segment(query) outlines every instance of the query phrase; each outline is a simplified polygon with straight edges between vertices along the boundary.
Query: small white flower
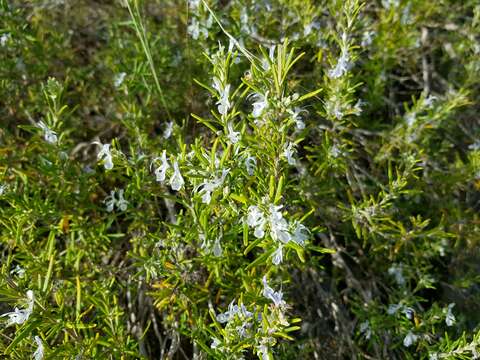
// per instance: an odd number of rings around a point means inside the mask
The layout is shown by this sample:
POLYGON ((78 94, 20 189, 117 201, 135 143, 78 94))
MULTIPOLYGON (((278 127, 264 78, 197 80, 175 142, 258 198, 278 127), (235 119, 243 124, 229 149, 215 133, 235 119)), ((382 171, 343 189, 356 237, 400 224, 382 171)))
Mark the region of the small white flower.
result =
POLYGON ((367 47, 371 45, 375 36, 376 35, 374 31, 365 31, 362 36, 361 45, 363 47, 367 47))
POLYGON ((227 137, 232 144, 236 144, 240 139, 240 132, 236 131, 234 131, 232 123, 229 122, 227 125, 227 137))
POLYGON ((403 341, 403 345, 406 347, 409 347, 415 343, 418 339, 418 335, 413 334, 410 330, 405 337, 403 341))
POLYGON ((8 33, 4 33, 0 38, 0 44, 1 46, 5 46, 10 38, 12 36, 8 33))
POLYGON ((269 360, 269 356, 268 351, 269 349, 267 345, 263 344, 262 344, 258 346, 257 347, 257 352, 260 354, 262 358, 260 359, 265 360, 269 360))
POLYGON ((124 211, 127 209, 128 205, 128 201, 125 200, 123 196, 124 195, 124 191, 125 190, 121 189, 118 194, 118 201, 115 195, 116 192, 113 189, 110 193, 110 195, 105 198, 104 203, 106 204, 108 213, 113 211, 115 206, 119 209, 119 210, 124 211))
POLYGON ((271 45, 269 48, 269 56, 267 60, 267 58, 263 58, 262 61, 262 66, 265 71, 268 71, 270 68, 270 62, 273 62, 274 60, 275 51, 276 45, 271 45))
POLYGON ((288 222, 284 219, 282 214, 280 210, 283 206, 274 206, 272 203, 269 207, 270 214, 269 217, 269 221, 272 240, 279 241, 283 243, 287 243, 291 240, 291 236, 288 230, 288 222))
POLYGON ((167 123, 165 129, 163 133, 163 137, 166 139, 170 138, 172 134, 173 130, 173 125, 174 125, 173 121, 171 121, 167 123))
POLYGON ((175 160, 173 164, 174 172, 171 178, 170 179, 170 183, 172 190, 177 191, 178 191, 182 188, 184 184, 184 180, 180 172, 177 161, 175 160))
POLYGON ((122 83, 123 83, 126 76, 126 74, 125 72, 121 72, 121 73, 116 74, 114 78, 114 85, 116 88, 120 87, 122 83))
POLYGON ((283 246, 284 245, 280 244, 279 245, 275 251, 272 256, 272 263, 275 265, 279 265, 283 260, 283 246))
POLYGON ((156 180, 158 182, 164 183, 166 176, 166 172, 169 167, 169 165, 167 159, 166 150, 163 150, 162 155, 160 159, 161 161, 161 165, 155 170, 156 180))
POLYGON ((218 347, 220 344, 220 340, 217 338, 213 338, 213 340, 210 346, 213 349, 219 348, 218 347))
POLYGON ((5 192, 7 188, 7 185, 1 184, 0 187, 0 196, 2 196, 5 192))
POLYGON ((193 17, 190 24, 187 29, 188 34, 190 34, 194 40, 197 40, 199 38, 200 32, 200 25, 198 21, 195 17, 193 17))
POLYGON ((307 112, 307 111, 298 107, 296 107, 292 110, 288 110, 288 111, 291 115, 293 120, 295 121, 297 131, 298 130, 302 130, 305 128, 305 124, 301 118, 300 114, 303 112, 307 112))
POLYGON ((286 304, 284 300, 283 299, 283 295, 282 291, 275 292, 268 284, 266 278, 266 276, 263 276, 262 282, 264 287, 263 292, 263 296, 268 299, 270 300, 278 307, 284 306, 286 304))
POLYGON ((128 205, 128 201, 125 200, 123 196, 124 192, 124 190, 122 189, 120 190, 119 190, 117 203, 116 204, 118 208, 122 211, 124 211, 127 209, 128 205))
POLYGON ((414 124, 416 120, 416 112, 414 112, 412 111, 405 114, 405 120, 407 124, 408 127, 412 127, 414 124))
POLYGON ((473 151, 477 151, 480 150, 480 140, 475 141, 472 145, 471 143, 468 147, 468 148, 473 151))
POLYGON ((211 193, 222 185, 230 169, 224 169, 223 168, 221 177, 217 177, 210 181, 207 181, 201 184, 197 187, 199 194, 202 194, 202 202, 206 204, 209 204, 211 200, 211 193))
POLYGON ((392 315, 393 315, 404 306, 400 304, 390 304, 387 310, 387 314, 392 315))
POLYGON ((265 95, 259 94, 255 94, 252 96, 256 101, 252 104, 253 106, 252 117, 256 118, 260 117, 268 105, 268 91, 265 95))
POLYGON ((219 323, 226 323, 228 322, 239 312, 240 308, 236 305, 234 304, 235 300, 233 300, 229 305, 228 310, 225 312, 217 315, 216 318, 219 323))
POLYGON ((11 275, 15 275, 19 277, 19 278, 23 278, 25 274, 25 269, 24 269, 17 264, 14 269, 13 268, 10 272, 11 275))
POLYGON ((432 95, 428 95, 424 100, 423 105, 427 108, 431 108, 433 107, 434 103, 437 99, 437 97, 432 95))
POLYGON ((399 286, 404 286, 405 284, 405 279, 403 275, 403 268, 402 264, 397 265, 395 264, 388 269, 388 274, 392 276, 394 276, 395 280, 399 286))
POLYGON ((295 161, 294 155, 296 152, 295 147, 294 149, 294 144, 290 142, 288 142, 285 147, 283 154, 284 156, 287 160, 288 164, 293 166, 294 165, 296 164, 296 159, 295 161))
POLYGON ((456 321, 456 319, 453 313, 452 314, 452 310, 455 305, 454 303, 450 303, 448 306, 447 310, 446 317, 445 321, 447 326, 449 327, 454 325, 456 321))
POLYGON ((302 224, 298 222, 294 222, 294 231, 292 237, 293 240, 298 244, 302 246, 304 246, 306 241, 309 237, 309 230, 302 224))
POLYGON ((329 70, 328 74, 330 78, 338 78, 344 75, 351 67, 350 59, 348 51, 349 50, 343 49, 340 57, 336 65, 333 69, 329 70))
POLYGON ((110 150, 110 144, 103 144, 98 142, 94 142, 94 144, 101 146, 101 150, 98 152, 97 156, 97 160, 99 161, 103 161, 103 166, 104 164, 105 169, 109 170, 113 168, 113 164, 112 157, 110 150))
POLYGON ((368 319, 360 324, 359 330, 361 334, 363 334, 368 341, 371 337, 372 332, 370 326, 368 319))
POLYGON ((20 308, 15 307, 13 312, 6 313, 0 316, 8 316, 9 318, 7 323, 7 327, 11 325, 16 324, 20 325, 27 321, 33 311, 34 301, 34 295, 32 290, 28 290, 26 294, 27 298, 27 307, 23 309, 18 309, 20 308))
POLYGON ((407 319, 412 320, 415 312, 414 313, 414 309, 410 307, 403 307, 403 309, 402 311, 407 319))
POLYGON ((220 237, 217 237, 214 243, 213 248, 213 253, 215 257, 221 257, 223 253, 223 252, 220 241, 220 237))
POLYGON ((382 4, 384 8, 388 10, 392 8, 395 8, 399 7, 400 3, 400 0, 382 0, 382 4))
POLYGON ((245 165, 247 172, 249 176, 253 176, 256 166, 257 163, 255 158, 251 156, 248 156, 245 160, 245 165))
POLYGON ((106 204, 108 213, 109 212, 112 212, 116 203, 115 193, 116 192, 112 190, 110 193, 110 195, 105 198, 104 203, 106 204))
POLYGON ((439 353, 432 353, 430 354, 429 355, 429 360, 437 360, 439 359, 438 354, 439 353))
POLYGON ((250 206, 248 210, 247 220, 247 224, 251 227, 255 228, 254 234, 256 238, 263 238, 264 234, 264 229, 266 224, 266 220, 263 213, 259 208, 258 206, 250 206))
POLYGON ((243 322, 241 325, 236 327, 238 334, 241 338, 245 338, 247 335, 247 328, 249 324, 247 322, 243 322))
POLYGON ((51 130, 43 121, 39 121, 36 126, 42 129, 44 133, 44 137, 45 141, 50 142, 48 143, 54 144, 58 142, 57 134, 56 132, 51 130))
POLYGON ((220 97, 219 101, 215 104, 217 104, 218 112, 222 115, 228 114, 227 113, 231 106, 231 104, 228 97, 229 97, 230 86, 228 83, 220 92, 220 97))
POLYGON ((34 339, 37 345, 37 348, 33 355, 34 359, 37 360, 42 360, 44 356, 44 347, 41 339, 39 336, 35 336, 34 339))

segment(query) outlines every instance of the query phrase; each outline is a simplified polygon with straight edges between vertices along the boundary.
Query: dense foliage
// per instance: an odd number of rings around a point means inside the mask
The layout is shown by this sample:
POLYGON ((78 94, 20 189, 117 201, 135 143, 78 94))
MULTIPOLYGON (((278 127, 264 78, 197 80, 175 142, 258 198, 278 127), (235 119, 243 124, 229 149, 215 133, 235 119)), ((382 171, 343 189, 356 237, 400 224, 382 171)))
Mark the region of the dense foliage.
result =
POLYGON ((480 353, 480 104, 480 6, 477 0, 343 0, 110 0, 0 0, 0 354, 12 359, 426 359, 473 359, 480 353))

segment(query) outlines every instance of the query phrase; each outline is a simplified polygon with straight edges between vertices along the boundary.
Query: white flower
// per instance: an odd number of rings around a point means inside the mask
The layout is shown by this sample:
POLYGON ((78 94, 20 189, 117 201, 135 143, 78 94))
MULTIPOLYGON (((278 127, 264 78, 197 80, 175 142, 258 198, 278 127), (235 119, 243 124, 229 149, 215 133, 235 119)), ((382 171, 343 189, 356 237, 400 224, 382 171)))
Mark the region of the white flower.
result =
POLYGON ((404 306, 400 304, 390 304, 387 310, 387 314, 392 315, 393 315, 404 306))
POLYGON ((364 335, 367 340, 371 338, 371 334, 372 334, 369 322, 368 319, 360 324, 359 330, 361 334, 365 334, 364 335))
POLYGON ((34 339, 37 345, 37 348, 33 355, 34 359, 37 360, 42 360, 44 356, 44 347, 41 339, 39 336, 35 336, 34 339))
POLYGON ((403 341, 403 345, 406 347, 408 347, 414 344, 418 340, 418 336, 414 334, 410 331, 409 331, 405 337, 403 341))
POLYGON ((253 176, 256 166, 257 163, 255 158, 251 156, 248 156, 245 160, 245 165, 247 172, 249 176, 253 176))
POLYGON ((376 35, 374 31, 365 31, 362 36, 361 45, 363 47, 367 47, 371 45, 375 36, 376 35))
POLYGON ((293 120, 295 121, 297 131, 298 130, 302 130, 305 128, 305 124, 301 118, 300 115, 302 112, 306 112, 307 111, 298 107, 296 107, 292 110, 288 110, 288 111, 291 115, 293 120))
POLYGON ((468 148, 473 151, 475 151, 480 150, 480 140, 475 141, 474 143, 469 145, 468 148))
POLYGON ((431 108, 433 107, 434 103, 437 99, 437 97, 432 95, 428 95, 424 100, 423 105, 427 108, 431 108))
POLYGON ((263 238, 264 234, 264 229, 266 224, 266 220, 263 213, 259 208, 258 206, 250 206, 248 210, 247 220, 247 224, 251 227, 255 228, 254 234, 256 238, 263 238))
POLYGON ((117 203, 116 204, 118 208, 122 211, 124 211, 127 209, 128 205, 128 201, 125 200, 123 196, 124 192, 124 190, 122 189, 120 190, 119 190, 117 203))
POLYGON ((253 105, 253 109, 252 114, 254 118, 256 118, 260 117, 268 105, 268 91, 265 95, 259 94, 254 94, 252 97, 257 100, 251 105, 253 105))
POLYGON ((188 5, 193 9, 191 10, 195 10, 199 7, 200 3, 200 0, 188 0, 188 5))
POLYGON ((17 264, 14 269, 13 268, 10 272, 11 275, 15 275, 19 277, 19 278, 23 278, 25 274, 25 269, 24 269, 17 264))
POLYGON ((7 188, 7 185, 1 184, 0 187, 0 196, 2 196, 5 192, 7 188))
POLYGON ((397 8, 400 4, 400 0, 382 0, 382 4, 384 8, 388 10, 392 8, 397 8))
POLYGON ((405 279, 403 275, 403 268, 402 264, 397 265, 395 264, 388 269, 388 273, 389 275, 394 276, 395 280, 399 286, 401 286, 405 285, 405 279))
POLYGON ((403 307, 403 309, 402 311, 407 319, 412 320, 414 315, 414 309, 410 307, 403 307))
POLYGON ((217 237, 214 243, 213 248, 213 253, 215 257, 218 257, 222 256, 223 252, 220 241, 220 237, 217 237))
POLYGON ((180 172, 177 161, 175 160, 173 164, 174 172, 171 178, 170 179, 170 183, 172 190, 177 191, 178 191, 182 188, 184 184, 184 180, 180 172))
POLYGON ((298 244, 302 246, 304 246, 305 242, 309 237, 309 230, 302 224, 298 222, 294 222, 294 231, 292 237, 293 240, 298 244))
POLYGON ((110 144, 103 144, 98 142, 94 142, 94 144, 101 146, 101 150, 98 152, 97 156, 97 160, 99 161, 103 161, 103 162, 105 169, 109 170, 113 168, 113 164, 112 157, 110 150, 110 144))
POLYGON ((171 137, 173 130, 173 125, 174 125, 173 121, 171 121, 166 124, 166 126, 163 135, 164 138, 167 139, 171 137))
POLYGON ((274 57, 276 45, 271 45, 269 48, 269 58, 264 58, 262 61, 262 66, 265 71, 269 70, 270 68, 270 62, 272 62, 274 61, 274 57))
POLYGON ((240 308, 236 305, 235 304, 234 305, 235 301, 234 299, 229 305, 229 306, 227 311, 216 316, 217 321, 220 323, 224 323, 228 322, 239 312, 240 308))
POLYGON ((412 127, 416 120, 416 112, 408 112, 405 116, 405 120, 407 124, 408 127, 412 127))
POLYGON ((280 244, 279 245, 275 251, 272 256, 272 263, 275 265, 279 265, 283 260, 283 246, 284 245, 280 244))
POLYGON ((105 198, 104 203, 106 204, 108 213, 109 212, 112 212, 116 203, 115 193, 116 192, 112 190, 110 193, 110 195, 105 198))
POLYGON ((429 355, 429 360, 437 360, 439 359, 438 354, 439 353, 432 353, 430 354, 429 355))
POLYGON ((114 85, 116 88, 120 87, 122 83, 123 83, 126 76, 126 74, 125 72, 121 72, 121 73, 115 75, 114 80, 114 85))
POLYGON ((212 349, 216 349, 220 344, 220 340, 217 338, 213 338, 213 340, 210 346, 212 349))
POLYGON ((124 195, 124 191, 125 190, 121 189, 118 194, 118 201, 115 196, 115 191, 111 190, 110 195, 105 198, 104 203, 106 204, 108 212, 112 212, 115 206, 119 209, 119 210, 124 211, 127 209, 128 205, 128 201, 125 200, 123 196, 124 195))
POLYGON ((5 46, 9 39, 10 39, 11 35, 8 33, 4 33, 0 38, 0 44, 1 46, 5 46))
POLYGON ((158 182, 164 183, 166 176, 166 172, 169 167, 168 160, 167 162, 166 150, 163 150, 162 155, 160 159, 161 161, 161 165, 155 170, 156 180, 158 182))
POLYGON ((231 106, 231 104, 228 98, 229 96, 230 86, 228 83, 220 92, 220 97, 219 101, 215 104, 217 104, 218 112, 222 115, 228 114, 227 113, 231 106))
POLYGON ((291 240, 291 236, 288 230, 288 223, 283 217, 282 213, 279 211, 283 206, 274 206, 272 203, 269 207, 270 214, 269 217, 269 221, 272 240, 279 241, 283 243, 287 243, 291 240))
POLYGON ((227 125, 227 131, 228 129, 227 137, 232 144, 236 144, 240 139, 240 132, 236 131, 234 131, 232 123, 229 122, 227 125))
POLYGON ((263 296, 272 301, 275 305, 276 306, 280 307, 285 305, 286 304, 284 300, 282 299, 284 294, 280 291, 276 292, 268 285, 266 278, 266 276, 263 276, 262 282, 264 287, 263 292, 263 296))
POLYGON ((43 121, 39 121, 36 126, 42 129, 44 133, 44 137, 45 141, 46 141, 53 144, 57 143, 58 140, 56 132, 51 130, 43 121))
POLYGON ((340 57, 335 67, 328 72, 329 77, 334 78, 338 78, 342 76, 351 68, 351 63, 348 61, 350 60, 348 50, 344 49, 342 52, 340 57))
POLYGON ((26 294, 27 298, 27 307, 23 309, 19 309, 15 307, 13 312, 6 313, 0 316, 8 316, 9 318, 7 323, 7 327, 11 325, 16 324, 20 325, 27 321, 33 311, 34 301, 34 295, 32 290, 28 290, 26 294))
POLYGON ((197 40, 199 38, 200 32, 200 27, 199 23, 197 19, 193 17, 190 24, 187 29, 188 34, 190 34, 194 40, 197 40))
POLYGON ((294 144, 290 142, 288 142, 285 147, 283 154, 284 156, 287 160, 288 164, 293 166, 294 165, 296 164, 296 159, 295 161, 294 155, 296 151, 294 148, 294 144))
POLYGON ((452 314, 452 309, 455 305, 454 303, 450 303, 448 306, 446 315, 446 319, 445 321, 447 326, 449 327, 454 325, 456 321, 456 319, 453 313, 452 314))
POLYGON ((222 185, 230 169, 223 169, 221 177, 217 177, 210 181, 205 182, 199 185, 197 189, 197 190, 200 189, 198 194, 202 194, 202 202, 206 204, 209 204, 211 200, 211 193, 216 189, 222 185))
POLYGON ((268 347, 268 346, 264 344, 260 344, 262 345, 257 346, 257 349, 258 353, 263 357, 260 359, 265 360, 269 360, 268 347))

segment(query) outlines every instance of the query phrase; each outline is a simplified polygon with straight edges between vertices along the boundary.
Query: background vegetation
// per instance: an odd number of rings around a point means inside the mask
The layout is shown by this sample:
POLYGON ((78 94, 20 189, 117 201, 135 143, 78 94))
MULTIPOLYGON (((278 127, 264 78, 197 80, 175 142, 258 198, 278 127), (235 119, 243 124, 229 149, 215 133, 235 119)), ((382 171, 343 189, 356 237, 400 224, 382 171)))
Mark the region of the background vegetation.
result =
POLYGON ((374 1, 344 0, 143 0, 102 1, 84 0, 0 0, 0 315, 0 354, 11 359, 458 359, 476 359, 480 350, 480 117, 480 6, 476 0, 390 0, 374 1))

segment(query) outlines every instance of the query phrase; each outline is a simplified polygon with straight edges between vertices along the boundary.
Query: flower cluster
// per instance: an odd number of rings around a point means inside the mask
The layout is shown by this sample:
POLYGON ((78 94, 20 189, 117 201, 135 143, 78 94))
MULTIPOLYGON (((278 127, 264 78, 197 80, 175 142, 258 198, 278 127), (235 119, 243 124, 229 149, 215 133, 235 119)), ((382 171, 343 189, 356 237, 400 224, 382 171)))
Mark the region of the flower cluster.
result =
POLYGON ((283 258, 282 250, 284 244, 286 244, 293 240, 296 243, 303 246, 308 238, 308 229, 303 225, 296 221, 290 224, 286 220, 281 212, 282 206, 276 206, 272 204, 269 204, 264 211, 260 206, 253 205, 248 208, 248 212, 246 220, 247 224, 254 229, 254 235, 258 238, 263 238, 267 229, 269 230, 270 237, 277 243, 277 250, 274 252, 272 262, 276 265, 282 262, 283 258))
POLYGON ((108 213, 113 211, 115 206, 121 211, 125 211, 128 207, 128 203, 129 202, 124 199, 124 191, 125 190, 121 189, 118 192, 118 199, 115 195, 117 191, 111 190, 110 195, 105 198, 104 203, 106 204, 108 213))
POLYGON ((20 325, 26 322, 32 313, 34 305, 34 295, 32 290, 28 290, 26 294, 27 300, 27 305, 24 309, 20 309, 15 307, 13 312, 8 312, 0 316, 9 318, 6 326, 14 325, 15 324, 20 325))
MULTIPOLYGON (((183 187, 185 182, 180 172, 179 166, 177 160, 170 160, 173 161, 173 172, 170 178, 169 183, 173 191, 179 191, 183 187)), ((167 157, 166 150, 163 150, 161 158, 155 158, 154 161, 160 159, 161 165, 155 169, 156 180, 161 183, 165 183, 167 171, 170 167, 167 157)))

